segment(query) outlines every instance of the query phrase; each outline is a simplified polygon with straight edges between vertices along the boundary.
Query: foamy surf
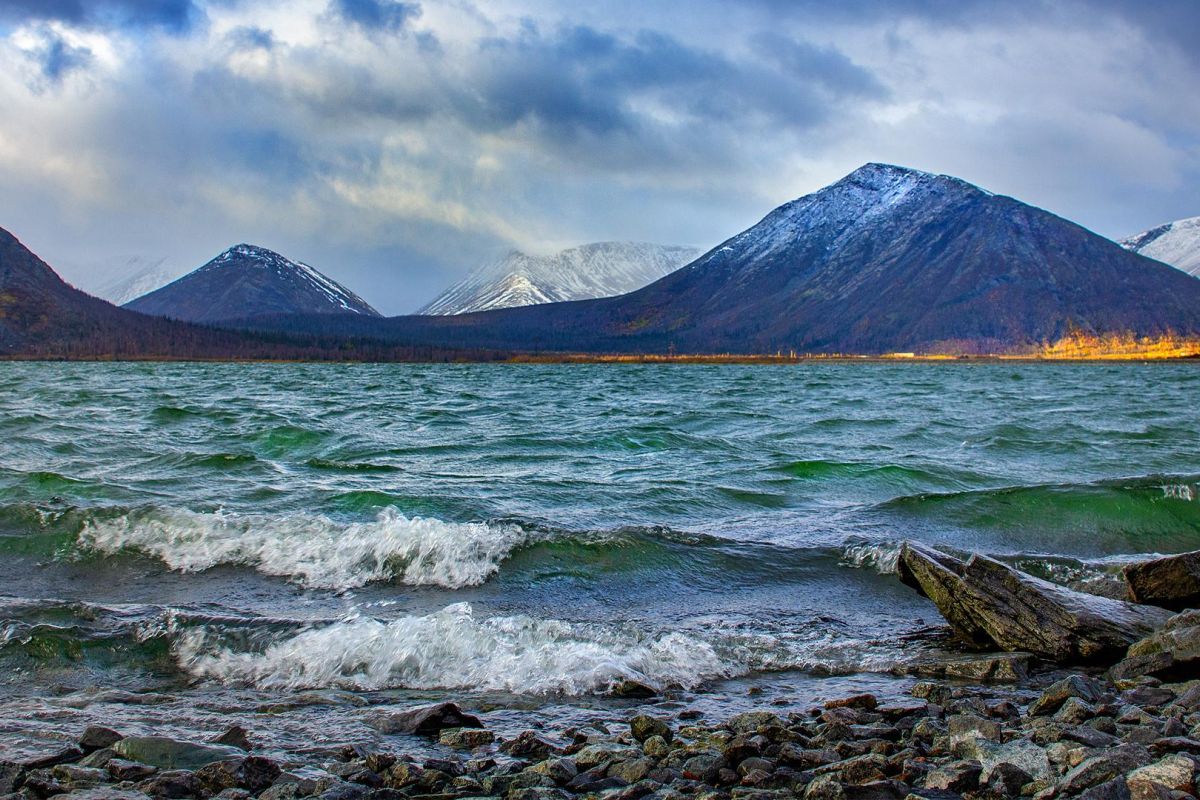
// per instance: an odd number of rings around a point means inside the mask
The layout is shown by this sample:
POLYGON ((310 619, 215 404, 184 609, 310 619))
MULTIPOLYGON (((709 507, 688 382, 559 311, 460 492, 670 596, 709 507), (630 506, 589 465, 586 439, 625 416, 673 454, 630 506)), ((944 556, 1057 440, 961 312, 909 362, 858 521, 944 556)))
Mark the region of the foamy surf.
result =
POLYGON ((888 670, 897 663, 898 653, 875 642, 831 635, 828 631, 788 632, 775 635, 729 629, 647 632, 632 625, 580 623, 523 616, 478 617, 469 603, 457 603, 432 614, 384 620, 356 616, 282 637, 264 646, 248 650, 231 648, 218 629, 203 627, 180 630, 173 646, 179 666, 193 677, 262 689, 444 689, 498 691, 534 695, 603 693, 623 680, 636 680, 659 688, 676 687, 691 689, 705 683, 760 672, 803 670, 825 675, 888 670))
POLYGON ((162 510, 132 512, 115 518, 87 520, 77 539, 82 547, 106 554, 130 550, 157 557, 171 568, 184 572, 202 571, 223 564, 246 564, 267 575, 282 576, 312 588, 351 589, 379 581, 398 581, 412 585, 436 585, 452 589, 481 584, 497 572, 502 562, 516 549, 532 541, 530 533, 513 524, 453 523, 431 518, 406 517, 393 508, 385 508, 370 522, 339 522, 325 515, 304 513, 278 515, 162 510))

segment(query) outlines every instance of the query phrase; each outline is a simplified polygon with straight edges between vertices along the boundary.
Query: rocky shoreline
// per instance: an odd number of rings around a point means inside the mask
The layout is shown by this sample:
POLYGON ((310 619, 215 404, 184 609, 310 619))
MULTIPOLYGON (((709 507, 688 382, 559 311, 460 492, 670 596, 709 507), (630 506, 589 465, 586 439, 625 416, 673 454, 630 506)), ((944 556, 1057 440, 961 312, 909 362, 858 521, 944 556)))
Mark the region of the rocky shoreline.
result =
POLYGON ((374 710, 369 724, 395 744, 371 748, 314 746, 305 762, 277 761, 256 752, 252 733, 236 727, 210 742, 188 742, 157 736, 128 736, 104 727, 91 726, 60 751, 25 760, 0 760, 0 799, 144 800, 148 798, 204 798, 282 800, 313 796, 328 800, 497 797, 519 800, 706 798, 740 800, 799 797, 814 800, 1031 797, 1041 799, 1081 797, 1099 800, 1196 797, 1200 765, 1200 611, 1191 609, 1200 595, 1200 556, 1187 554, 1125 568, 1130 600, 1101 597, 1050 584, 983 556, 963 558, 909 544, 900 555, 899 578, 932 599, 966 648, 989 651, 919 668, 936 679, 919 681, 901 701, 882 701, 869 693, 833 699, 804 713, 746 712, 714 724, 690 710, 638 714, 613 725, 595 724, 579 729, 528 731, 504 740, 455 703, 374 710), (439 757, 405 753, 404 736, 439 742, 439 757))

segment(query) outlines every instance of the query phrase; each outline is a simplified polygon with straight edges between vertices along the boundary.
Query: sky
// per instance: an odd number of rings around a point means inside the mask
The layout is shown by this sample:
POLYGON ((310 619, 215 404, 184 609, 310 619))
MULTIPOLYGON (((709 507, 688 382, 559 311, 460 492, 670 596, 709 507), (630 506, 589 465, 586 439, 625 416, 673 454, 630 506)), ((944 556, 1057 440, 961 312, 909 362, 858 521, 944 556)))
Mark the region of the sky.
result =
POLYGON ((411 312, 477 265, 512 247, 540 253, 591 241, 632 240, 710 247, 750 226, 774 207, 833 182, 866 162, 881 161, 957 176, 1057 213, 1115 238, 1200 212, 1200 5, 1196 0, 841 0, 612 0, 587 3, 513 0, 0 0, 0 226, 12 232, 74 284, 91 290, 151 263, 182 275, 237 242, 257 243, 314 265, 390 314, 411 312))

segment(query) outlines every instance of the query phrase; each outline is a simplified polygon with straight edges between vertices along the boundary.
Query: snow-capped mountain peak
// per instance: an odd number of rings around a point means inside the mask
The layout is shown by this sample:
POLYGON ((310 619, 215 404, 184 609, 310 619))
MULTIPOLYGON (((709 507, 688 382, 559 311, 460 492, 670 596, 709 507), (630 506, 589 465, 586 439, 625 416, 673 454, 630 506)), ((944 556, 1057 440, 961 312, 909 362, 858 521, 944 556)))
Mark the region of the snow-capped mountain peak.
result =
POLYGON ((243 243, 231 247, 188 275, 128 304, 129 308, 145 313, 203 322, 242 319, 271 314, 315 314, 338 313, 378 316, 378 312, 356 294, 309 265, 286 257, 266 248, 243 243))
POLYGON ((1124 239, 1119 242, 1125 248, 1142 255, 1168 264, 1200 278, 1200 217, 1192 217, 1165 224, 1124 239))
POLYGON ((450 315, 529 305, 612 296, 628 293, 658 279, 700 255, 697 248, 626 242, 600 242, 567 249, 549 256, 536 256, 513 250, 476 270, 423 308, 419 313, 429 315, 450 315))

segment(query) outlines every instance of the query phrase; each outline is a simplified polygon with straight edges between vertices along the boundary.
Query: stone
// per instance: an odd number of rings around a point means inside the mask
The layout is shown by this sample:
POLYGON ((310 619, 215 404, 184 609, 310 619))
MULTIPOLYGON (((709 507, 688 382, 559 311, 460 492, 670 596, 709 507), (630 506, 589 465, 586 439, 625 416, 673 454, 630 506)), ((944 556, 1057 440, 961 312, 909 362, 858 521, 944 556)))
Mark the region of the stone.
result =
POLYGON ((865 693, 828 701, 823 705, 827 709, 843 708, 864 709, 869 711, 874 710, 878 707, 878 699, 872 694, 868 693, 865 693))
POLYGON ((612 686, 609 691, 611 695, 618 697, 631 698, 649 698, 657 696, 659 693, 657 689, 646 683, 631 679, 625 679, 612 686))
POLYGON ((1018 652, 975 654, 958 654, 934 657, 926 657, 898 667, 896 671, 910 675, 955 679, 983 683, 1015 683, 1026 679, 1034 660, 1032 653, 1018 652))
POLYGON ((55 780, 72 789, 81 788, 87 788, 108 781, 109 776, 106 770, 69 764, 53 766, 51 773, 55 780))
POLYGON ((902 581, 933 601, 960 639, 980 649, 994 647, 1009 651, 1023 651, 1060 663, 1094 662, 1119 659, 1132 644, 1154 632, 1168 620, 1170 612, 1150 606, 1143 606, 1077 592, 1024 573, 995 560, 976 554, 965 562, 936 550, 908 542, 902 547, 897 568, 902 581))
POLYGON ((1200 551, 1194 551, 1126 565, 1121 571, 1128 585, 1130 598, 1135 602, 1158 606, 1177 611, 1193 608, 1200 608, 1200 551))
POLYGON ((227 759, 240 757, 245 754, 236 748, 221 745, 199 744, 158 736, 134 736, 124 738, 110 747, 118 757, 164 769, 198 769, 206 764, 227 759))
POLYGON ((163 770, 140 782, 137 786, 139 790, 157 798, 191 798, 203 793, 200 783, 193 772, 186 770, 163 770))
POLYGON ((1124 681, 1143 676, 1149 676, 1170 675, 1174 666, 1174 659, 1170 652, 1160 651, 1131 657, 1127 657, 1111 667, 1108 673, 1111 680, 1116 681, 1124 681))
POLYGON ((12 761, 4 760, 0 760, 0 796, 11 794, 17 791, 23 782, 26 770, 22 765, 12 761))
POLYGON ((107 772, 117 782, 125 781, 136 782, 144 779, 159 771, 156 767, 143 763, 117 758, 113 758, 108 761, 105 768, 107 772))
POLYGON ((927 773, 924 779, 924 788, 929 789, 962 792, 978 789, 980 776, 982 771, 980 765, 973 761, 957 761, 940 766, 927 773))
POLYGON ((86 753, 110 747, 124 737, 119 733, 112 729, 96 725, 91 725, 86 728, 78 741, 79 747, 86 753))
POLYGON ((607 769, 607 776, 614 777, 622 780, 629 784, 635 784, 644 779, 651 770, 655 768, 656 764, 652 759, 643 757, 614 763, 607 769))
POLYGON ((74 745, 69 746, 30 758, 22 764, 28 770, 47 768, 66 763, 72 763, 78 761, 84 756, 84 752, 81 748, 74 745))
POLYGON ((753 711, 739 714, 729 719, 727 723, 728 727, 736 733, 753 733, 764 727, 785 727, 782 719, 773 713, 762 711, 753 711))
POLYGON ((524 731, 513 739, 503 742, 499 749, 503 752, 518 758, 544 759, 552 753, 557 751, 556 747, 550 743, 538 737, 534 731, 524 731))
POLYGON ((808 784, 803 795, 804 800, 845 800, 846 794, 841 782, 832 775, 824 775, 818 777, 808 784))
POLYGON ((1055 774, 1046 750, 1026 738, 1002 744, 982 748, 979 759, 981 767, 980 781, 984 784, 990 784, 992 772, 1003 765, 1009 765, 1017 768, 1029 776, 1029 780, 1048 779, 1055 774))
POLYGON ((986 788, 1003 796, 1012 797, 1020 794, 1021 787, 1031 782, 1032 776, 1016 765, 1008 762, 1001 762, 993 767, 988 773, 986 777, 981 776, 981 782, 986 788))
POLYGON ((69 795, 63 795, 61 800, 151 800, 148 795, 140 791, 128 789, 120 789, 109 786, 72 791, 69 795))
POLYGON ((436 737, 445 728, 484 728, 482 722, 476 717, 461 710, 457 704, 450 702, 445 702, 397 711, 378 711, 367 715, 364 719, 365 724, 386 735, 403 734, 436 737))
POLYGON ((664 721, 648 715, 643 714, 633 717, 630 721, 630 729, 633 736, 639 743, 643 743, 652 736, 658 736, 669 743, 673 738, 673 732, 669 724, 664 721))
POLYGON ((210 741, 215 744, 225 745, 235 747, 244 751, 249 751, 253 749, 253 745, 249 737, 248 731, 243 727, 239 725, 233 725, 220 735, 210 741))
POLYGON ((1046 715, 1053 714, 1070 698, 1078 698, 1086 702, 1095 703, 1102 701, 1104 696, 1103 691, 1099 683, 1091 679, 1078 675, 1071 675, 1050 685, 1030 707, 1029 712, 1030 716, 1046 715))
POLYGON ((1193 759, 1177 754, 1172 754, 1146 766, 1130 771, 1125 780, 1132 794, 1139 792, 1139 784, 1155 783, 1179 791, 1193 792, 1197 768, 1196 763, 1193 759))
POLYGON ((1170 617, 1161 629, 1132 644, 1128 649, 1126 661, 1157 656, 1154 670, 1146 673, 1161 678, 1190 678, 1200 673, 1200 610, 1192 610, 1170 617))
POLYGON ((1093 706, 1077 697, 1069 697, 1052 717, 1058 722, 1069 725, 1076 725, 1084 723, 1096 716, 1096 710, 1093 706))
POLYGON ((682 772, 685 778, 711 784, 715 782, 719 771, 726 766, 725 760, 721 754, 714 752, 703 752, 689 758, 683 765, 682 772))
POLYGON ((495 739, 495 734, 487 729, 479 728, 453 728, 440 731, 439 743, 452 749, 469 750, 492 743, 495 739))
POLYGON ((1086 759, 1064 775, 1058 786, 1060 793, 1073 794, 1124 775, 1150 762, 1149 751, 1137 745, 1125 744, 1108 750, 1099 755, 1086 759))
POLYGON ((643 751, 647 756, 657 759, 661 759, 665 757, 671 752, 671 748, 667 741, 660 736, 654 735, 646 739, 643 743, 643 751))
POLYGON ((204 788, 212 794, 216 794, 226 788, 239 788, 248 790, 255 794, 260 793, 274 783, 280 776, 282 771, 276 763, 268 759, 256 756, 247 756, 239 759, 232 759, 206 765, 195 771, 196 778, 204 788))
POLYGON ((526 771, 546 776, 555 784, 561 785, 566 784, 575 778, 578 774, 578 768, 575 762, 569 758, 549 758, 527 769, 526 771))

